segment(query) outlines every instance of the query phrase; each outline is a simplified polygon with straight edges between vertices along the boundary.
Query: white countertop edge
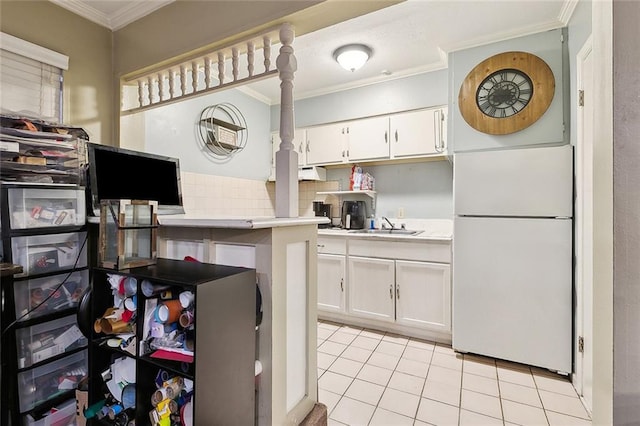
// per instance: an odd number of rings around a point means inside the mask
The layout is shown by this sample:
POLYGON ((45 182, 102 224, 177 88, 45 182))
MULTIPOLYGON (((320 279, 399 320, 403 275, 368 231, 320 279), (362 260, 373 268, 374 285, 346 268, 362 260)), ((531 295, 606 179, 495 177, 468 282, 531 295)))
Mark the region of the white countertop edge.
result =
POLYGON ((346 230, 318 229, 318 236, 328 236, 353 239, 372 239, 383 240, 408 241, 423 240, 433 241, 452 242, 452 235, 438 235, 430 234, 427 232, 422 232, 416 235, 405 235, 375 234, 359 233, 346 230))
POLYGON ((252 218, 240 217, 202 217, 183 215, 169 215, 165 216, 158 216, 158 222, 160 226, 185 227, 218 228, 241 229, 259 229, 305 225, 315 225, 329 223, 330 219, 323 217, 305 217, 291 218, 257 217, 252 218))

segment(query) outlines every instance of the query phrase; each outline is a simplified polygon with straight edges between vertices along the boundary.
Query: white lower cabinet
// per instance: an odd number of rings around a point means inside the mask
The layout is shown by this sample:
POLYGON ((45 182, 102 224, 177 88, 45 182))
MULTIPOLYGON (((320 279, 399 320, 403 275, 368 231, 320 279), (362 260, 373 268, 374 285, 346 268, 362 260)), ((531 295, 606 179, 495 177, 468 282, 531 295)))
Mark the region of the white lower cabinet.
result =
POLYGON ((401 324, 428 328, 432 330, 447 333, 451 331, 451 292, 450 265, 424 262, 407 261, 395 260, 396 272, 396 323, 401 324))
POLYGON ((356 316, 391 322, 398 324, 423 328, 445 333, 449 332, 451 326, 450 265, 432 263, 349 256, 349 313, 356 316))
POLYGON ((332 254, 318 254, 318 260, 317 264, 318 272, 318 279, 317 283, 318 293, 317 297, 318 303, 318 309, 330 312, 345 312, 345 256, 332 254))
POLYGON ((346 312, 346 242, 345 238, 318 237, 317 242, 317 249, 318 255, 317 268, 318 274, 317 287, 318 291, 317 298, 319 311, 342 314, 346 312))
POLYGON ((349 313, 356 316, 392 322, 395 320, 394 284, 395 280, 395 260, 350 256, 348 261, 349 269, 349 313))
POLYGON ((356 325, 376 327, 408 334, 414 329, 419 336, 431 335, 437 338, 446 340, 451 333, 451 301, 450 242, 418 241, 414 240, 405 242, 372 240, 353 238, 332 238, 318 237, 318 310, 321 317, 352 323, 356 325))

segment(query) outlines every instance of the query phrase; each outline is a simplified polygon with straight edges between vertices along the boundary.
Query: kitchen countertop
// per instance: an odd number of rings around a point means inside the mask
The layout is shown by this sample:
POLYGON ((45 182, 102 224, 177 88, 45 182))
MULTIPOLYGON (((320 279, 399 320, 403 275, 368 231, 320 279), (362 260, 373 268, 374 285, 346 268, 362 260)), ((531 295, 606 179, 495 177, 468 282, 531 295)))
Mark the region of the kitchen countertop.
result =
POLYGON ((445 219, 403 219, 393 221, 406 224, 406 229, 421 231, 418 235, 383 234, 377 234, 361 233, 356 230, 350 230, 339 228, 318 228, 318 236, 339 236, 349 238, 380 240, 408 241, 417 240, 422 241, 426 240, 437 241, 452 241, 452 221, 445 219))
POLYGON ((158 224, 161 226, 184 227, 215 228, 242 229, 260 229, 291 226, 315 224, 325 224, 330 222, 329 218, 321 217, 276 218, 274 217, 223 217, 197 216, 185 214, 186 215, 174 215, 158 216, 158 224))

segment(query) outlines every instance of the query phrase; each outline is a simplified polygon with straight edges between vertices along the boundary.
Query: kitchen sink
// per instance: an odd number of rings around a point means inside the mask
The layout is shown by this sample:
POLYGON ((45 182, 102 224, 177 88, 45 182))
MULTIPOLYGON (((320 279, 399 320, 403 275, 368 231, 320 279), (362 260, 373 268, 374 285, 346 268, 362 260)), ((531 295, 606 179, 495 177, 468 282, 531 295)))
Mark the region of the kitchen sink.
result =
POLYGON ((385 235, 417 235, 424 231, 417 230, 397 229, 370 229, 352 230, 348 232, 353 233, 364 234, 385 235))

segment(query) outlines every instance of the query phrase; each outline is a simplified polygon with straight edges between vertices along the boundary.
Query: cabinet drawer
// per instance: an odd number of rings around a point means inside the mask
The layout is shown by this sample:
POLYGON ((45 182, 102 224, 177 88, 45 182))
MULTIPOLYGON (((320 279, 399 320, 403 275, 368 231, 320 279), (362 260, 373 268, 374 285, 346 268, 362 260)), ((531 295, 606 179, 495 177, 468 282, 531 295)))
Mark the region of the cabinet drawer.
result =
POLYGON ((346 239, 342 238, 318 237, 317 240, 317 252, 324 254, 346 254, 346 239))
POLYGON ((86 345, 87 340, 80 331, 77 325, 76 315, 71 315, 66 317, 33 326, 16 330, 17 346, 18 368, 24 368, 36 363, 40 362, 60 354, 86 345))
POLYGON ((8 188, 8 199, 10 227, 14 230, 45 227, 68 226, 79 226, 84 225, 86 219, 84 198, 85 194, 84 189, 24 188, 8 188))
POLYGON ((61 311, 76 307, 82 294, 88 286, 89 282, 89 271, 86 269, 81 271, 76 271, 70 274, 66 273, 34 279, 14 282, 14 292, 16 316, 21 321, 39 317, 47 314, 61 311), (55 292, 49 299, 45 300, 54 290, 55 292), (56 291, 57 286, 61 287, 56 291))
POLYGON ((419 242, 387 242, 378 240, 374 241, 362 239, 351 239, 349 242, 349 255, 363 256, 368 257, 377 257, 397 259, 425 261, 441 263, 450 263, 451 259, 451 250, 450 242, 446 241, 442 242, 437 241, 419 242))
POLYGON ((12 262, 23 266, 23 273, 15 275, 19 277, 87 267, 86 243, 85 245, 86 232, 70 233, 16 237, 11 238, 12 256, 12 262))
POLYGON ((87 351, 85 350, 37 368, 25 371, 18 374, 18 388, 20 412, 23 413, 61 394, 72 390, 76 388, 79 381, 87 375, 87 351))
POLYGON ((24 423, 29 426, 58 426, 75 424, 76 412, 76 402, 75 398, 54 407, 46 416, 45 416, 38 420, 34 419, 30 414, 25 416, 24 423))

